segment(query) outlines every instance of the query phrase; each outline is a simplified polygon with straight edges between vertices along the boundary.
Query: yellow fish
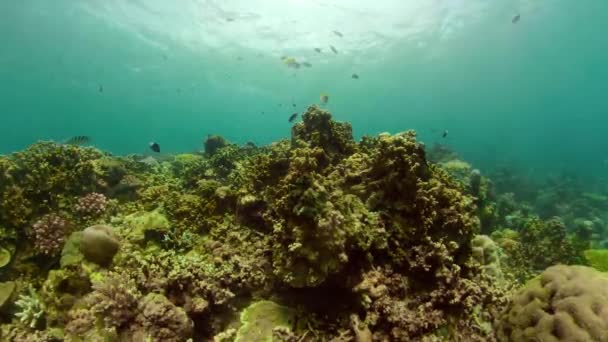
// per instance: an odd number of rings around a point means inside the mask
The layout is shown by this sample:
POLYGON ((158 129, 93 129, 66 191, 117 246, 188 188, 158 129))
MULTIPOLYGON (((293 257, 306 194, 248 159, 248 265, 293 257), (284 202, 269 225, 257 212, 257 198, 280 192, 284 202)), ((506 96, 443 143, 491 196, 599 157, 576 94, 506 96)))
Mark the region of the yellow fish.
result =
POLYGON ((327 104, 327 103, 329 99, 329 95, 325 94, 326 93, 321 93, 320 96, 320 100, 321 104, 327 104))

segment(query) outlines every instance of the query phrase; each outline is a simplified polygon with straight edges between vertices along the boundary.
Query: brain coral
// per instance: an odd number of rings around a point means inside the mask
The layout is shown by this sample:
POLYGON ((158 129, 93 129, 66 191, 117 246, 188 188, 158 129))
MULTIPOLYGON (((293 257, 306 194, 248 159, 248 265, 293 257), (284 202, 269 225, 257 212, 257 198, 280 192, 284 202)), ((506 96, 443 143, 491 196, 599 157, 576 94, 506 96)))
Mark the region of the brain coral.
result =
POLYGON ((533 279, 513 297, 511 302, 497 324, 498 341, 566 341, 570 342, 585 341, 608 341, 608 276, 589 267, 558 265, 547 268, 539 277, 533 279))

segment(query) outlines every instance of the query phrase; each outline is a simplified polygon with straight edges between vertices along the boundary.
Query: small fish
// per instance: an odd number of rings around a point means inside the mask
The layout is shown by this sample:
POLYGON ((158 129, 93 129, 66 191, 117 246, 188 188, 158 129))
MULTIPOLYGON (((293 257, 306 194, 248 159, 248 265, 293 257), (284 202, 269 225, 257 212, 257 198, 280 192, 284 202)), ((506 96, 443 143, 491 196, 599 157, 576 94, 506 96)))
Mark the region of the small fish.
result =
POLYGON ((520 14, 518 14, 514 16, 512 20, 512 23, 515 24, 518 22, 519 22, 520 18, 521 18, 520 14))
POLYGON ((292 107, 294 107, 295 109, 296 105, 295 103, 294 103, 292 103, 292 107))
POLYGON ((300 67, 300 63, 297 62, 295 58, 291 57, 283 56, 281 59, 285 65, 291 68, 299 69, 300 67))
POLYGON ((150 149, 155 152, 158 153, 160 153, 160 145, 158 143, 154 142, 150 142, 149 145, 150 149))
POLYGON ((288 122, 293 123, 291 122, 295 121, 298 116, 298 113, 296 112, 292 114, 291 114, 288 120, 288 122))
POLYGON ((240 56, 239 55, 236 59, 238 60, 236 61, 241 61, 244 59, 240 56))
POLYGON ((323 51, 319 48, 314 48, 314 51, 318 52, 316 53, 320 53, 323 51))
POLYGON ((103 93, 103 85, 99 85, 98 90, 100 93, 103 93))
POLYGON ((444 132, 442 134, 442 138, 446 138, 448 134, 448 130, 444 130, 444 132))
POLYGON ((359 79, 359 78, 358 74, 354 73, 351 77, 354 79, 359 79))
POLYGON ((303 66, 308 68, 312 67, 312 64, 311 64, 307 62, 303 62, 302 64, 303 66))
POLYGON ((236 19, 232 18, 226 18, 224 19, 228 22, 232 22, 236 19))
POLYGON ((66 140, 64 144, 69 145, 82 145, 87 144, 90 140, 91 139, 87 136, 75 136, 71 138, 70 139, 66 140))
POLYGON ((338 50, 332 45, 330 45, 330 49, 336 54, 338 54, 338 50))
POLYGON ((254 142, 250 141, 248 141, 247 143, 246 141, 245 148, 256 148, 256 144, 254 142))
POLYGON ((336 30, 333 31, 333 32, 336 36, 341 37, 343 37, 343 34, 340 32, 336 30))
POLYGON ((320 100, 321 104, 327 104, 329 99, 329 95, 322 93, 320 95, 320 100))

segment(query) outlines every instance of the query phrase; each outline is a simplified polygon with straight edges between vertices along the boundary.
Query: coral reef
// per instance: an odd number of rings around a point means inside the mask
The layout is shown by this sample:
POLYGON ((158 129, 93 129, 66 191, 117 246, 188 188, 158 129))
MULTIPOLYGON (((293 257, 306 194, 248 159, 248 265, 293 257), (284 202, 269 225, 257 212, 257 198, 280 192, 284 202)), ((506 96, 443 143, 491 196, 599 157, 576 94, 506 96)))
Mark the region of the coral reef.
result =
POLYGON ((555 217, 545 221, 538 218, 533 218, 527 219, 517 233, 517 240, 513 247, 505 250, 507 256, 505 265, 510 273, 520 282, 524 282, 536 275, 546 268, 553 265, 560 264, 585 264, 584 251, 589 247, 587 242, 573 234, 568 234, 565 226, 559 218, 555 217))
MULTIPOLYGON (((544 198, 541 191, 530 191, 524 201, 519 193, 497 193, 493 181, 444 146, 432 148, 429 156, 413 131, 364 137, 356 143, 350 124, 333 120, 329 111, 311 105, 292 128, 291 138, 263 146, 231 144, 219 136, 209 136, 203 152, 151 158, 139 155, 115 157, 90 148, 42 142, 9 156, 0 156, 0 316, 2 340, 131 341, 241 341, 256 340, 305 341, 495 341, 497 336, 492 324, 508 300, 508 290, 556 263, 589 263, 603 270, 601 247, 608 235, 603 213, 608 203, 601 193, 576 192, 570 183, 552 187, 544 198), (539 207, 565 216, 551 219, 536 214, 539 207), (556 194, 566 194, 575 202, 557 201, 556 194), (16 303, 14 296, 28 290, 16 303)), ((505 312, 498 324, 502 338, 513 339, 521 324, 505 312)), ((590 311, 605 306, 606 300, 595 296, 590 311)), ((501 187, 516 180, 507 175, 497 181, 501 187)), ((514 297, 514 302, 528 298, 533 291, 514 297)))
POLYGON ((608 329, 608 277, 594 269, 582 266, 571 266, 560 265, 550 267, 539 276, 531 281, 514 296, 497 325, 498 341, 526 341, 531 340, 554 341, 606 341, 608 329))

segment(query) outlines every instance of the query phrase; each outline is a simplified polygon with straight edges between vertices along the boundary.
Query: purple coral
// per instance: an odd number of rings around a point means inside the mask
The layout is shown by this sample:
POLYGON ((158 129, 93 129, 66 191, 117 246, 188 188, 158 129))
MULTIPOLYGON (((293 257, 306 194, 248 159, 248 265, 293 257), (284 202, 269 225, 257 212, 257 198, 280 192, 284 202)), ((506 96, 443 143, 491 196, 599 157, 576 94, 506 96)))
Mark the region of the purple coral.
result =
POLYGON ((93 192, 79 198, 78 202, 75 207, 77 212, 87 217, 94 217, 99 216, 105 212, 107 205, 107 199, 105 195, 93 192))
POLYGON ((61 249, 69 230, 69 222, 63 218, 55 214, 49 214, 44 216, 33 225, 31 233, 34 243, 35 249, 39 252, 46 255, 56 255, 61 249))

